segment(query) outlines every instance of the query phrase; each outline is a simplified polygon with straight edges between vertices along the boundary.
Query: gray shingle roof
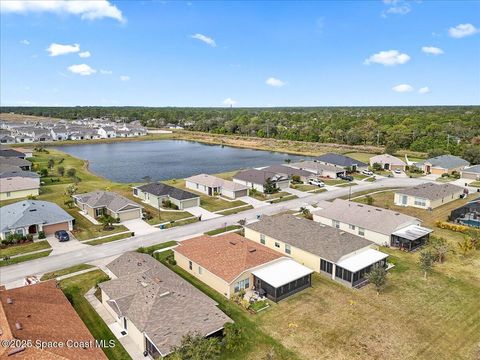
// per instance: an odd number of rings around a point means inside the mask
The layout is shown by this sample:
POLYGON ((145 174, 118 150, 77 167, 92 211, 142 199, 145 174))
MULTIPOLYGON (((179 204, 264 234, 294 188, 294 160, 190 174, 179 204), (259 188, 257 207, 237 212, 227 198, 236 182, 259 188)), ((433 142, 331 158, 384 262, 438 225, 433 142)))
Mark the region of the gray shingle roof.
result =
POLYGON ((24 171, 20 169, 19 171, 17 170, 13 170, 7 171, 9 170, 0 173, 0 178, 20 177, 27 178, 38 178, 40 177, 37 173, 29 171, 24 171))
POLYGON ((297 169, 293 167, 288 166, 279 164, 275 165, 273 165, 263 169, 264 170, 272 172, 279 174, 284 174, 290 176, 294 176, 309 177, 315 175, 314 173, 306 170, 301 169, 297 169))
POLYGON ((426 199, 431 200, 435 200, 440 199, 446 196, 450 196, 463 191, 463 188, 452 184, 445 184, 427 183, 396 191, 397 193, 426 199))
POLYGON ((0 156, 5 157, 15 157, 24 158, 25 156, 25 154, 21 152, 17 151, 13 149, 0 149, 0 156))
POLYGON ((151 183, 144 185, 136 187, 144 192, 157 196, 168 196, 175 199, 179 200, 183 200, 195 198, 199 198, 199 195, 171 186, 161 183, 151 183))
POLYGON ((287 214, 281 214, 272 216, 263 216, 260 221, 250 224, 245 225, 245 227, 251 229, 268 236, 319 256, 328 261, 336 262, 344 256, 373 244, 372 242, 360 237, 310 220, 297 218, 295 216, 287 214))
POLYGON ((268 178, 274 182, 276 182, 284 180, 288 180, 288 178, 282 175, 277 174, 277 173, 265 170, 250 169, 241 171, 234 175, 232 178, 253 183, 258 184, 264 185, 268 178))
POLYGON ((466 168, 461 172, 474 173, 478 173, 476 174, 480 173, 480 165, 475 165, 468 168, 466 168))
POLYGON ((56 204, 50 202, 34 200, 26 200, 4 206, 0 208, 0 213, 1 223, 0 230, 1 232, 20 227, 26 227, 35 224, 42 224, 46 225, 59 223, 73 220, 73 217, 69 215, 66 211, 56 204))
POLYGON ((319 161, 326 162, 326 163, 333 164, 338 166, 347 167, 351 166, 356 165, 359 167, 363 167, 367 166, 367 164, 349 157, 344 155, 333 153, 327 153, 317 157, 318 162, 319 161))
POLYGON ((394 211, 377 207, 345 200, 341 199, 336 199, 329 204, 323 203, 324 208, 313 211, 313 216, 317 215, 329 219, 335 220, 367 229, 382 234, 389 235, 399 228, 418 222, 420 221, 413 217, 394 211))
POLYGON ((432 165, 434 167, 440 167, 446 169, 456 168, 459 167, 464 166, 468 166, 469 162, 459 157, 451 155, 443 155, 435 157, 425 160, 424 163, 428 163, 432 165))
POLYGON ((176 274, 147 254, 127 252, 106 266, 119 278, 99 284, 101 288, 116 304, 111 303, 112 307, 116 312, 125 316, 132 321, 139 330, 145 332, 159 350, 165 355, 171 352, 172 347, 180 345, 182 337, 189 332, 198 332, 204 336, 223 328, 224 324, 233 321, 216 307, 217 303, 176 274))
POLYGON ((31 162, 27 160, 21 158, 13 157, 6 157, 0 156, 0 164, 5 164, 19 166, 23 167, 26 166, 31 166, 31 162))
POLYGON ((127 207, 132 208, 141 208, 142 206, 133 201, 128 199, 121 195, 113 192, 103 191, 98 190, 98 191, 75 195, 74 196, 79 202, 83 203, 92 208, 104 207, 114 212, 119 211, 127 207))

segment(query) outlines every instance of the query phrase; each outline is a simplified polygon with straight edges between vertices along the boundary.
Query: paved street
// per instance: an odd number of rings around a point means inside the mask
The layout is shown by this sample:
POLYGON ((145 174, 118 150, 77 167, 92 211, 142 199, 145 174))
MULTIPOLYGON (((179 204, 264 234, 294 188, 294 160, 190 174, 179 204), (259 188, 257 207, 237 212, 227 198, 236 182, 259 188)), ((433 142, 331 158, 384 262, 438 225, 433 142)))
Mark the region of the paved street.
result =
MULTIPOLYGON (((250 221, 256 219, 257 215, 270 215, 290 209, 294 209, 303 206, 314 204, 318 201, 332 199, 349 193, 349 187, 340 187, 331 191, 310 195, 306 197, 286 201, 255 209, 251 209, 244 212, 207 220, 187 225, 159 231, 154 233, 137 236, 97 246, 90 246, 63 253, 18 264, 0 268, 0 282, 8 287, 10 283, 23 279, 26 275, 39 274, 64 268, 78 264, 95 261, 121 254, 127 251, 131 251, 143 246, 148 246, 173 240, 181 241, 185 239, 228 224, 236 224, 241 218, 250 221)), ((411 186, 428 181, 424 179, 396 178, 386 178, 372 183, 363 182, 351 188, 352 193, 368 190, 389 187, 411 186)))

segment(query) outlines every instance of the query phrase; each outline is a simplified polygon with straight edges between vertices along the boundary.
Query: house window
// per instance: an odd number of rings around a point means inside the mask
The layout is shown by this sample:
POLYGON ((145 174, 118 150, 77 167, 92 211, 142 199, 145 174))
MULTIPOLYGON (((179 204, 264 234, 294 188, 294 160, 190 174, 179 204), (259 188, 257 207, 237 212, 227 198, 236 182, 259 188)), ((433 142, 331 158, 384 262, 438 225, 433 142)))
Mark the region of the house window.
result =
POLYGON ((321 259, 320 268, 321 270, 330 274, 332 274, 333 269, 333 265, 332 263, 327 261, 323 259, 321 259))
POLYGON ((285 253, 290 254, 291 254, 291 249, 290 245, 286 244, 285 245, 285 253))
POLYGON ((192 270, 193 268, 193 266, 192 261, 189 261, 189 269, 192 270))
POLYGON ((241 290, 248 289, 249 287, 249 278, 245 278, 247 279, 240 280, 239 282, 235 283, 234 288, 234 292, 236 293, 240 291, 241 290))
POLYGON ((11 192, 7 192, 6 195, 6 197, 10 197, 11 196, 11 192))
POLYGON ((365 229, 360 227, 358 227, 358 235, 363 236, 365 235, 365 229))
POLYGON ((280 248, 280 243, 279 242, 275 242, 275 247, 280 248))
POLYGON ((264 234, 260 234, 260 240, 261 244, 265 245, 265 236, 264 234))
POLYGON ((23 229, 16 229, 15 233, 18 234, 24 235, 23 234, 23 229))
POLYGON ((332 220, 332 226, 338 229, 339 227, 340 229, 340 225, 339 221, 335 220, 332 220))
POLYGON ((351 230, 355 230, 355 225, 349 224, 349 229, 351 230))
POLYGON ((138 189, 134 188, 133 190, 133 194, 136 195, 138 195, 138 189))
POLYGON ((202 274, 202 267, 199 266, 198 269, 198 273, 201 274, 202 274))
POLYGON ((425 207, 426 205, 426 200, 422 198, 415 198, 414 203, 415 205, 425 207))

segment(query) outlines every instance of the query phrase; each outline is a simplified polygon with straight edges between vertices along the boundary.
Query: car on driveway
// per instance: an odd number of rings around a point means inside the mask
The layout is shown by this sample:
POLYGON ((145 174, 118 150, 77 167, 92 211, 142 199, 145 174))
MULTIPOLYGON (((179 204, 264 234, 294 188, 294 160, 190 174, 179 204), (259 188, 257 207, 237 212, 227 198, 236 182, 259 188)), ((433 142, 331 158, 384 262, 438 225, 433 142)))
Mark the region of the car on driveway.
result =
POLYGON ((371 176, 372 174, 373 176, 373 172, 369 170, 364 170, 363 169, 362 174, 371 176))
POLYGON ((59 241, 60 242, 65 242, 70 240, 70 238, 68 232, 64 230, 60 230, 55 232, 55 236, 59 241))
POLYGON ((311 186, 312 185, 320 187, 324 187, 325 185, 323 181, 316 179, 312 178, 308 180, 308 182, 311 186))
POLYGON ((395 169, 394 172, 396 174, 400 174, 403 172, 399 169, 395 169))
POLYGON ((353 177, 349 175, 344 175, 342 174, 338 176, 340 179, 348 181, 353 181, 354 179, 353 177))

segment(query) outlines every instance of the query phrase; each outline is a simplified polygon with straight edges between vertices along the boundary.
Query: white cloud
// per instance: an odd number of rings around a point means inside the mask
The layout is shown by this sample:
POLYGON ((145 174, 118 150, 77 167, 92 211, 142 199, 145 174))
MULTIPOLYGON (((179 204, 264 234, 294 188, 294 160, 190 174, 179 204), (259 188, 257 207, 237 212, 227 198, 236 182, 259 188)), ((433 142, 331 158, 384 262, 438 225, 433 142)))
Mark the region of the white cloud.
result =
POLYGON ((469 23, 465 23, 467 24, 460 24, 456 26, 449 29, 449 35, 454 38, 462 38, 464 37, 473 35, 479 32, 480 32, 480 30, 478 29, 473 25, 469 23))
POLYGON ((409 13, 411 10, 410 6, 407 4, 399 6, 393 6, 387 9, 385 12, 387 14, 405 15, 409 13))
POLYGON ((121 81, 128 81, 130 80, 130 76, 125 75, 121 75, 120 78, 121 81))
POLYGON ((371 56, 363 62, 365 65, 369 65, 373 63, 381 64, 387 66, 392 66, 402 64, 404 64, 410 60, 410 56, 404 53, 401 53, 397 50, 389 50, 385 51, 381 51, 371 56))
POLYGON ((88 51, 83 51, 85 52, 80 52, 79 55, 81 58, 89 58, 91 55, 92 54, 88 51))
POLYGON ((238 103, 237 102, 237 101, 231 98, 228 98, 223 101, 224 106, 225 105, 229 106, 233 106, 238 103))
POLYGON ((21 40, 20 43, 24 45, 30 45, 30 42, 28 40, 24 39, 25 40, 21 40))
POLYGON ((212 47, 216 47, 217 46, 215 41, 214 39, 202 34, 196 33, 198 34, 191 35, 191 38, 196 39, 205 43, 212 47))
POLYGON ((110 70, 106 70, 102 69, 98 72, 100 72, 100 74, 105 75, 111 75, 113 72, 110 70))
POLYGON ((94 1, 84 0, 73 1, 65 0, 52 0, 48 1, 28 0, 11 0, 7 1, 0 1, 0 11, 4 13, 18 13, 23 14, 32 12, 35 13, 42 13, 44 12, 58 14, 69 14, 79 16, 83 20, 94 20, 104 18, 111 18, 122 22, 126 21, 121 12, 117 7, 106 0, 98 0, 94 1))
POLYGON ((411 85, 407 84, 400 84, 395 86, 391 89, 397 92, 402 93, 410 92, 414 91, 414 89, 411 85))
POLYGON ((421 87, 418 91, 418 93, 422 94, 426 94, 431 92, 431 91, 428 86, 424 86, 426 87, 421 87))
POLYGON ((283 81, 279 79, 272 77, 270 77, 264 82, 268 85, 274 87, 283 87, 286 83, 283 81))
POLYGON ((96 70, 90 67, 89 65, 85 64, 80 64, 76 65, 72 65, 68 67, 68 69, 70 72, 84 76, 90 75, 96 73, 96 70))
POLYGON ((75 53, 80 51, 80 46, 77 44, 70 45, 66 44, 66 45, 54 43, 53 43, 45 50, 50 53, 50 56, 56 56, 63 55, 71 53, 75 53))
POLYGON ((426 53, 427 54, 436 55, 440 55, 444 53, 444 52, 441 48, 430 46, 425 46, 423 47, 422 48, 422 52, 426 53))

